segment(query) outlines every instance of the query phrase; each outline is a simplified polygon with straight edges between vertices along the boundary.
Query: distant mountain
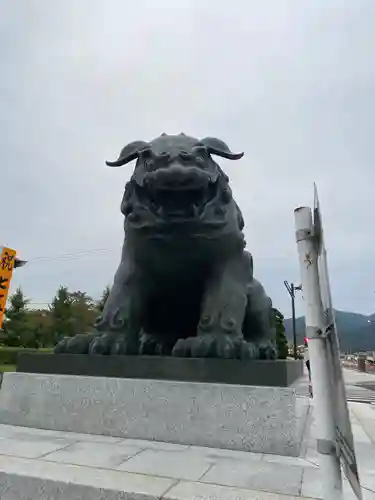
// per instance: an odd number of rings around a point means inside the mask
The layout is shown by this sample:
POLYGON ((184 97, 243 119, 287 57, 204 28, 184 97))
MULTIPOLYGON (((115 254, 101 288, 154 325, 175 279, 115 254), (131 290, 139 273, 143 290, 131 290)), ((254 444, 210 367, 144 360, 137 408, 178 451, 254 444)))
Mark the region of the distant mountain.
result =
MULTIPOLYGON (((367 351, 375 351, 375 314, 368 316, 356 313, 335 310, 335 314, 341 352, 358 351, 362 350, 367 351)), ((296 319, 297 345, 303 344, 305 332, 305 324, 304 317, 300 317, 296 319)), ((284 321, 287 339, 291 343, 293 342, 292 325, 292 319, 289 318, 284 321)))

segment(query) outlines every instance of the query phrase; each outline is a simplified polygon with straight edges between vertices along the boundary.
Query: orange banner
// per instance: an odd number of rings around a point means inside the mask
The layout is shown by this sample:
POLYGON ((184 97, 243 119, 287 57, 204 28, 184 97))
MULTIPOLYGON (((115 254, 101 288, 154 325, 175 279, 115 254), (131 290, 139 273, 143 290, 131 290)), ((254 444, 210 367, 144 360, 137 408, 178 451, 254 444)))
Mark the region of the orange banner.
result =
POLYGON ((7 298, 9 290, 15 262, 16 255, 16 251, 7 247, 3 247, 1 252, 0 259, 0 329, 2 326, 4 317, 7 298))

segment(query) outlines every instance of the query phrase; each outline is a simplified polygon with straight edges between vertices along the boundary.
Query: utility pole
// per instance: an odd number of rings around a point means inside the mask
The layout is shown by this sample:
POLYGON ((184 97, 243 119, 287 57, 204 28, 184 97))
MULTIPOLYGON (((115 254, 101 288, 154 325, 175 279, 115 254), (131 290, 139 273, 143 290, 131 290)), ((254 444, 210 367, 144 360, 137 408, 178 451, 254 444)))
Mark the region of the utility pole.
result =
MULTIPOLYGON (((295 220, 295 226, 301 276, 305 298, 305 308, 306 336, 309 341, 309 352, 311 367, 312 386, 314 391, 314 414, 317 424, 317 449, 319 457, 322 480, 323 500, 343 500, 341 471, 337 443, 336 429, 343 433, 335 417, 333 382, 335 383, 335 393, 338 380, 332 380, 331 371, 333 361, 329 354, 328 341, 325 335, 326 330, 324 308, 322 299, 321 282, 322 275, 319 274, 318 255, 316 242, 317 238, 314 228, 311 208, 302 207, 294 210, 295 220)), ((345 447, 351 451, 350 447, 344 434, 345 447)), ((345 394, 342 403, 346 404, 345 394)), ((353 466, 356 468, 355 458, 353 466)), ((360 492, 358 498, 362 498, 360 492)))
POLYGON ((298 291, 302 290, 302 285, 296 286, 295 287, 294 283, 290 283, 286 280, 285 279, 284 284, 291 298, 292 312, 292 321, 293 341, 293 345, 294 357, 295 361, 297 358, 297 348, 296 327, 295 303, 295 292, 298 291))

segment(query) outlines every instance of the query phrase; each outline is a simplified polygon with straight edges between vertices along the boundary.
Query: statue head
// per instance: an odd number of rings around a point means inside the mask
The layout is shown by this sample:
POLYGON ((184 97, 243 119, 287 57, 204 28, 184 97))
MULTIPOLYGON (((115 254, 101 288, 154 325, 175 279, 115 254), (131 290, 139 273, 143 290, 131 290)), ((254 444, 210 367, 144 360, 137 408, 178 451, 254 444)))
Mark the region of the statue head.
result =
POLYGON ((213 204, 222 208, 233 200, 228 183, 228 178, 217 163, 212 159, 214 155, 228 159, 234 160, 242 158, 243 153, 233 153, 225 143, 219 139, 208 137, 201 140, 181 134, 177 135, 171 135, 163 134, 150 142, 136 141, 129 144, 123 148, 117 161, 105 162, 112 167, 119 167, 136 160, 135 169, 126 189, 121 208, 125 216, 135 223, 140 222, 141 212, 138 208, 143 207, 143 212, 148 211, 148 220, 155 218, 154 222, 183 222, 187 220, 206 220, 209 207, 213 204))

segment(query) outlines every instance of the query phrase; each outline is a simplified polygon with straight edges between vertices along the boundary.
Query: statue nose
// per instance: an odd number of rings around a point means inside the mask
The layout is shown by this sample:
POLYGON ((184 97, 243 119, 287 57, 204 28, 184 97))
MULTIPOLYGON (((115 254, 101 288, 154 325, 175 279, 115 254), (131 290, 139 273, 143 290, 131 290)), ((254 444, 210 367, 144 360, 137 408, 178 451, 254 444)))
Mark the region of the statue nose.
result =
POLYGON ((167 168, 161 169, 157 171, 153 172, 148 175, 148 179, 150 183, 155 185, 156 187, 168 189, 181 188, 189 189, 187 188, 194 188, 201 184, 206 180, 204 175, 197 169, 176 165, 172 165, 167 168))
POLYGON ((161 181, 164 186, 172 188, 177 187, 187 187, 194 184, 195 178, 187 173, 182 172, 178 169, 167 172, 161 176, 161 181))

